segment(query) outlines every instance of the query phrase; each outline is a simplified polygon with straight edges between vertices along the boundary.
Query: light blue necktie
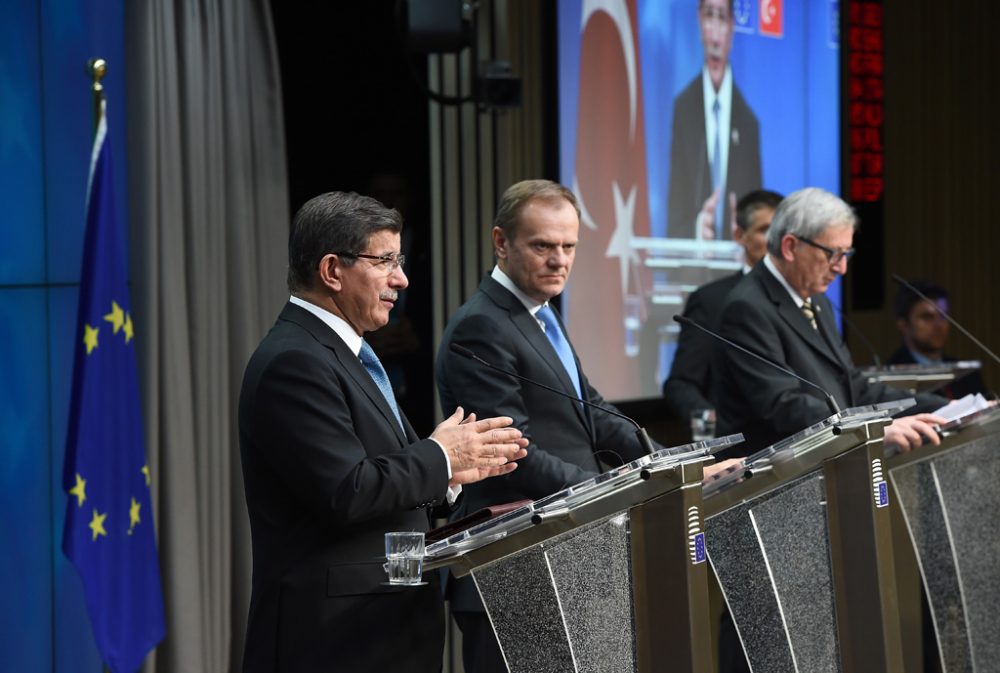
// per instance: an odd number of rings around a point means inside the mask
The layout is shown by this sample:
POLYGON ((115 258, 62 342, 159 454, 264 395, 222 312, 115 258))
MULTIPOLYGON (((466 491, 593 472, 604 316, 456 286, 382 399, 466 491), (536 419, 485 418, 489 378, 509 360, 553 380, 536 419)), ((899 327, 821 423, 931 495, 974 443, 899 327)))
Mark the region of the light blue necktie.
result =
POLYGON ((550 306, 546 304, 536 312, 535 317, 545 325, 544 333, 554 348, 575 389, 578 396, 582 398, 579 376, 572 350, 560 327, 555 315, 550 306))
POLYGON ((398 408, 390 382, 386 372, 374 351, 367 342, 363 341, 359 355, 360 360, 374 381, 389 405, 398 422, 401 429, 404 428, 398 408))
POLYGON ((713 190, 719 190, 719 197, 716 207, 715 226, 716 240, 722 240, 723 225, 722 221, 725 201, 725 197, 723 185, 723 173, 721 163, 721 136, 720 113, 720 104, 717 97, 713 104, 713 110, 715 125, 712 165, 712 176, 713 190))

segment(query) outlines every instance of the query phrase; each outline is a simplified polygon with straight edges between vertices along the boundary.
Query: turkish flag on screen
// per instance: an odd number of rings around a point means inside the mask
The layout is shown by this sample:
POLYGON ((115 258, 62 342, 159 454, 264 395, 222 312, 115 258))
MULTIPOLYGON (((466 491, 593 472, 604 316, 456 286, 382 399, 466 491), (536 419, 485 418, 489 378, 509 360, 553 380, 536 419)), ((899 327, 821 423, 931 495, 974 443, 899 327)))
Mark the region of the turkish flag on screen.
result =
POLYGON ((632 237, 649 235, 639 50, 635 0, 585 3, 581 41, 579 102, 575 190, 583 210, 580 238, 565 308, 570 334, 590 381, 608 399, 636 397, 640 389, 638 344, 639 323, 645 320, 647 275, 642 268, 639 254, 630 247, 632 237), (628 319, 632 339, 627 344, 626 325, 628 319))

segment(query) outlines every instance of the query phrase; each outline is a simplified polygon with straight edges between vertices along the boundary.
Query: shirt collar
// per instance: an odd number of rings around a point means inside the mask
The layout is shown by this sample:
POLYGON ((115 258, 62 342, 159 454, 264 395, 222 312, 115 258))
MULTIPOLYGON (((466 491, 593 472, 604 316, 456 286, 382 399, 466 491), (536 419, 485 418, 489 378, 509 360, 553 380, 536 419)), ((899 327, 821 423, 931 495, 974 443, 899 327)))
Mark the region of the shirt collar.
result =
POLYGON ((362 337, 358 335, 352 326, 339 316, 317 305, 293 295, 289 299, 290 303, 297 305, 315 315, 334 331, 345 343, 355 356, 359 355, 362 344, 362 337))
POLYGON ((524 306, 533 317, 541 307, 547 305, 549 302, 540 303, 530 297, 522 291, 498 265, 495 265, 491 273, 491 278, 513 294, 524 306))
POLYGON ((768 253, 763 260, 766 267, 785 289, 799 309, 805 302, 795 291, 782 274, 775 264, 770 253, 768 253))
POLYGON ((916 363, 923 366, 934 366, 943 364, 943 360, 939 359, 933 359, 926 356, 911 349, 908 349, 910 354, 916 363))

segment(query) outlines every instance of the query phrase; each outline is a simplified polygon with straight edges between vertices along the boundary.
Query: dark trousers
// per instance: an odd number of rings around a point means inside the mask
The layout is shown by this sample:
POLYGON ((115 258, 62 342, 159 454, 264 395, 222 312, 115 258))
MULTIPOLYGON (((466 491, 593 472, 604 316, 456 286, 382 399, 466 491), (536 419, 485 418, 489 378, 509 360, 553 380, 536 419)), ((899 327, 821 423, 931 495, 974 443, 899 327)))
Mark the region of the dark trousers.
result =
POLYGON ((462 633, 463 645, 462 649, 463 663, 466 673, 508 673, 508 669, 504 661, 497 639, 487 615, 483 612, 454 612, 453 616, 462 633))
POLYGON ((746 659, 742 645, 734 623, 728 610, 724 610, 720 620, 719 641, 719 673, 750 673, 750 669, 746 659))

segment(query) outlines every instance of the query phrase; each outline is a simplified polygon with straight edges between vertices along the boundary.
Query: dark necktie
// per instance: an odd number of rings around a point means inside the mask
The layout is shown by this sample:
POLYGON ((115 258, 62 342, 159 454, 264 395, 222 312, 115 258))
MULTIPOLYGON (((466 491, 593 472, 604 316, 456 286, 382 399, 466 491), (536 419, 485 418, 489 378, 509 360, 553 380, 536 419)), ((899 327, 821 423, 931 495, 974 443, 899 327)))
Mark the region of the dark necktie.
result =
POLYGON ((813 329, 818 331, 818 326, 816 320, 816 313, 811 302, 811 298, 806 298, 801 308, 803 314, 810 323, 813 329))
POLYGON ((551 308, 547 304, 536 312, 536 318, 545 325, 544 333, 552 345, 571 381, 578 396, 582 397, 579 376, 572 350, 559 325, 555 315, 551 308))
POLYGON ((400 413, 386 372, 374 351, 367 342, 363 341, 359 355, 360 360, 374 381, 389 405, 401 429, 403 428, 400 413))

